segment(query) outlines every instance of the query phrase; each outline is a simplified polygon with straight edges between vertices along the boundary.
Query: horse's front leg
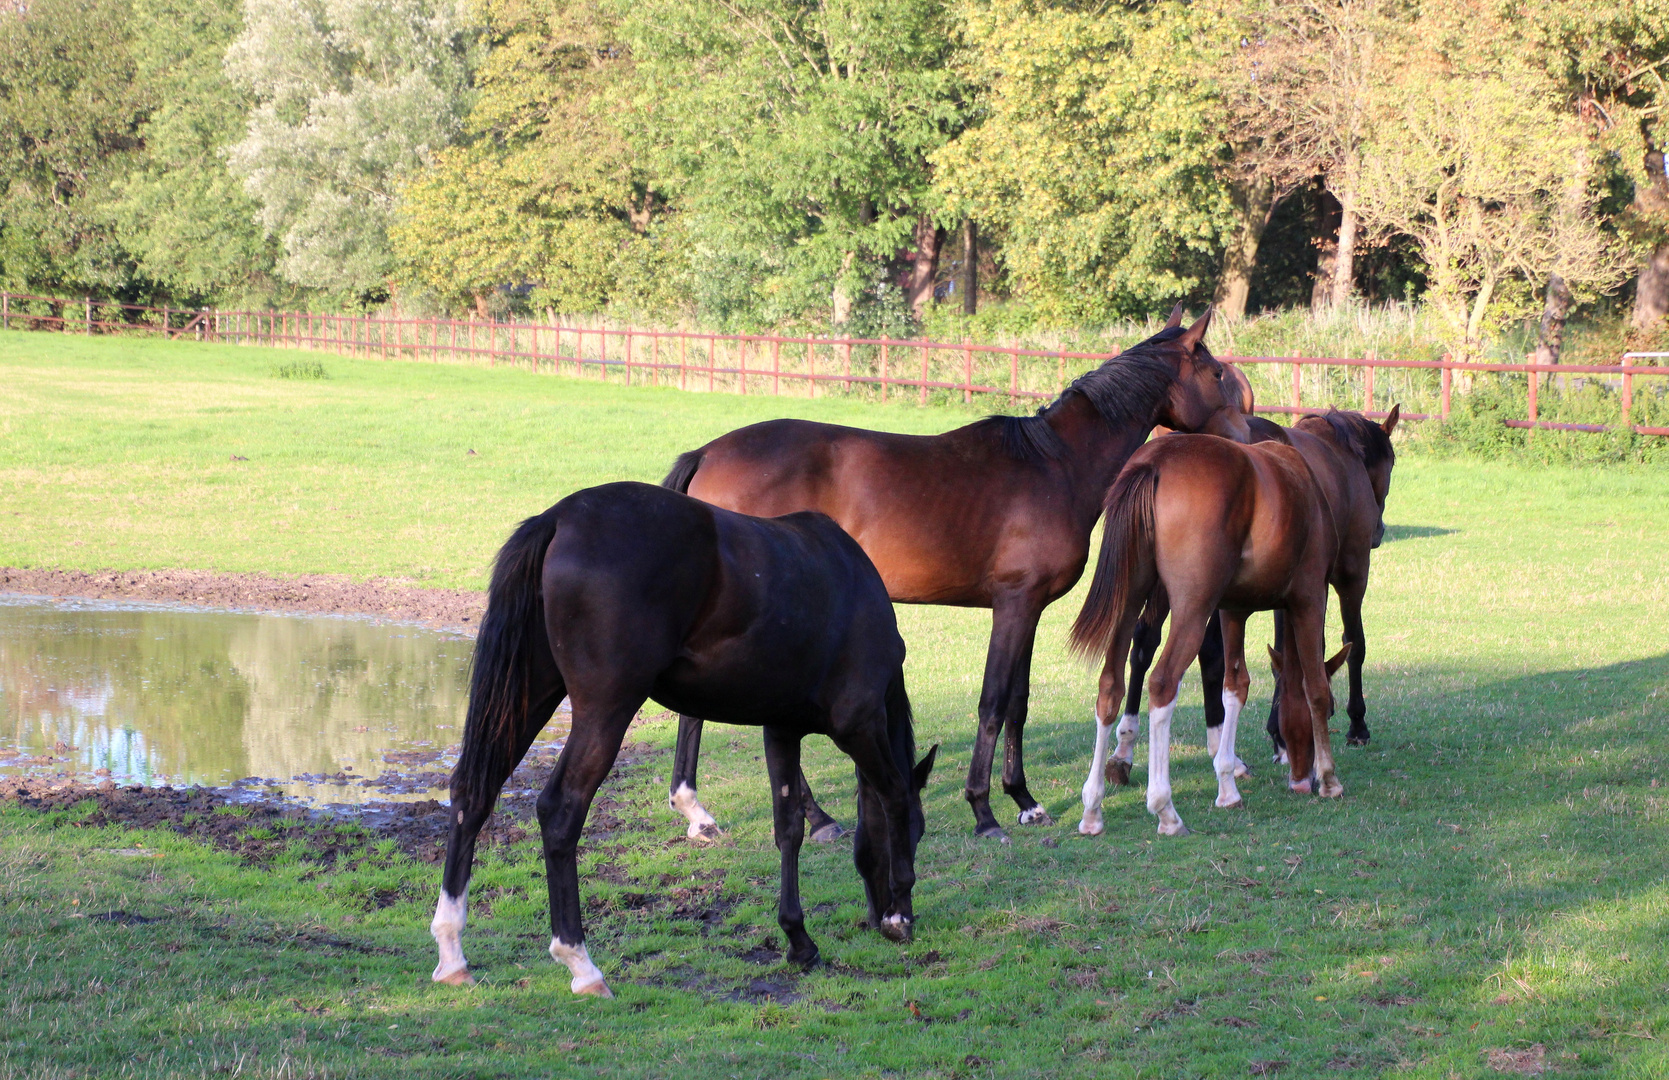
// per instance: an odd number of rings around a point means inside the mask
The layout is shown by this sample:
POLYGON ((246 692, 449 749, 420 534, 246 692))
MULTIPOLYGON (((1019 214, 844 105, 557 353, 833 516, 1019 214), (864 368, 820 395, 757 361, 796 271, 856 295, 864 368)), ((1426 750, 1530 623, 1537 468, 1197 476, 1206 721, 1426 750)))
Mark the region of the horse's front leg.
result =
POLYGON ((816 965, 820 952, 805 928, 799 889, 799 854, 805 831, 805 817, 803 812, 804 780, 800 767, 801 735, 782 728, 767 726, 764 730, 764 747, 771 788, 775 842, 779 850, 781 876, 777 919, 787 939, 787 961, 803 967, 816 965))
POLYGON ((1020 806, 1020 824, 1049 823, 1049 816, 1030 794, 1024 778, 1022 739, 1029 691, 1029 667, 1042 601, 1027 592, 997 598, 993 608, 993 624, 979 709, 979 726, 965 794, 974 811, 977 835, 1002 840, 1008 839, 989 807, 990 776, 998 733, 1006 732, 1003 789, 1020 806))
POLYGON ((693 840, 711 839, 719 835, 715 820, 697 798, 697 767, 704 721, 700 718, 680 714, 669 795, 669 805, 687 820, 686 836, 693 840))
POLYGON ((1345 642, 1351 646, 1347 659, 1349 690, 1347 713, 1350 721, 1346 740, 1348 745, 1366 745, 1372 737, 1364 719, 1366 711, 1362 674, 1366 650, 1362 618, 1362 607, 1366 585, 1365 578, 1358 582, 1351 582, 1338 589, 1345 642))

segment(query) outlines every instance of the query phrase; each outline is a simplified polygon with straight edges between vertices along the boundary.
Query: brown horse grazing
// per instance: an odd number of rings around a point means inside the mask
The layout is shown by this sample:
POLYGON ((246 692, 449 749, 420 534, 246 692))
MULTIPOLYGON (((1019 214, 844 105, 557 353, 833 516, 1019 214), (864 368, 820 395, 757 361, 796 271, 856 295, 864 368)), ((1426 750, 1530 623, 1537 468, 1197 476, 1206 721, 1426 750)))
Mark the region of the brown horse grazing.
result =
POLYGON ((537 804, 550 901, 551 955, 570 969, 572 992, 611 997, 606 981, 585 947, 575 852, 594 794, 613 764, 626 729, 647 699, 726 722, 762 727, 782 879, 778 911, 790 963, 813 965, 819 954, 804 925, 797 868, 804 819, 790 789, 799 773, 801 738, 826 734, 858 767, 858 814, 853 856, 866 891, 870 924, 897 942, 911 939, 915 852, 924 827, 919 799, 936 752, 917 762, 902 666, 906 651, 884 586, 870 561, 846 533, 824 515, 803 512, 767 521, 735 514, 656 486, 620 482, 580 491, 518 526, 497 557, 476 646, 463 744, 451 785, 451 823, 441 892, 431 929, 440 950, 434 981, 456 984, 471 982, 461 945, 475 841, 506 780, 565 695, 573 702, 571 732, 537 804))
MULTIPOLYGON (((979 708, 979 729, 965 788, 978 835, 1006 839, 989 806, 990 773, 998 732, 1007 729, 1002 787, 1018 804, 1022 824, 1049 820, 1026 787, 1021 741, 1029 691, 1029 667, 1038 620, 1045 606, 1071 589, 1081 575, 1106 489, 1155 424, 1197 431, 1225 407, 1224 368, 1203 345, 1210 310, 1184 331, 1178 306, 1165 330, 1080 377, 1033 417, 994 416, 934 437, 892 434, 796 420, 771 421, 742 428, 681 457, 663 484, 725 508, 765 517, 806 509, 822 510, 847 530, 870 555, 894 601, 992 608, 993 624, 979 708)), ((671 802, 689 818, 691 835, 712 821, 695 796, 694 766, 701 721, 690 715, 681 720, 671 802)))
MULTIPOLYGON (((1105 653, 1114 678, 1098 699, 1095 759, 1084 792, 1084 816, 1078 830, 1091 836, 1103 831, 1101 800, 1112 708, 1122 695, 1122 671, 1136 619, 1145 600, 1162 588, 1172 607, 1172 629, 1149 678, 1150 765, 1147 803, 1164 836, 1187 832, 1172 802, 1169 769, 1169 733, 1181 676, 1198 652, 1212 613, 1220 609, 1225 659, 1224 722, 1214 763, 1219 783, 1218 807, 1233 807, 1242 802, 1235 781, 1235 730, 1250 687, 1244 656, 1244 623, 1251 610, 1287 609, 1283 654, 1294 662, 1296 678, 1288 678, 1281 716, 1289 748, 1293 789, 1340 796, 1326 724, 1333 704, 1322 647, 1328 571, 1336 556, 1337 539, 1324 494, 1296 449, 1273 441, 1246 446, 1205 435, 1179 435, 1155 440, 1134 454, 1107 497, 1107 525, 1092 586, 1071 633, 1075 648, 1105 653)), ((1120 733, 1120 752, 1133 750, 1134 727, 1120 733)))

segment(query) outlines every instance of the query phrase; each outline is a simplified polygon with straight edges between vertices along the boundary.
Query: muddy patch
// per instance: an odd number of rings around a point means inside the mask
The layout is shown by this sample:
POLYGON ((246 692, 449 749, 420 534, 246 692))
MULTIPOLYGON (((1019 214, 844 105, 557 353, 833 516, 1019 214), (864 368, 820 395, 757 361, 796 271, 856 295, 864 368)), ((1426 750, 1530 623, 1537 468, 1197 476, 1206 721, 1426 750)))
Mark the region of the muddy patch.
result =
POLYGON ((88 571, 0 568, 0 592, 110 600, 133 600, 246 610, 371 616, 474 633, 485 607, 485 593, 468 590, 415 588, 396 580, 375 577, 362 582, 340 575, 303 575, 288 577, 193 570, 121 570, 88 571))

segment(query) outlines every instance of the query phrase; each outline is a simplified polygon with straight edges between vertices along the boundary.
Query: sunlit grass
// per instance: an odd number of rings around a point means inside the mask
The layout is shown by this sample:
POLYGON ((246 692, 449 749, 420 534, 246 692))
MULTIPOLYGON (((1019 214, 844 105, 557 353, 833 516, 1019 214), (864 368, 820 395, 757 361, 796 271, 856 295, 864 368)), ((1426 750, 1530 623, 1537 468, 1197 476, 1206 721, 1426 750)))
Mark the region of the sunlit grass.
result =
MULTIPOLYGON (((1290 1076, 1491 1077, 1490 1053, 1539 1055, 1553 1076, 1658 1077, 1669 1071, 1669 630, 1669 562, 1662 550, 1669 481, 1661 472, 1515 468, 1409 457, 1398 466, 1367 606, 1370 748, 1339 750, 1345 799, 1331 804, 1287 795, 1260 736, 1269 680, 1258 663, 1241 755, 1256 769, 1244 811, 1217 811, 1192 680, 1177 722, 1176 803, 1193 837, 1159 839, 1136 787, 1109 796, 1104 837, 1075 834, 1094 676, 1063 649, 1077 594, 1050 608, 1039 635, 1026 748, 1033 789, 1060 824, 1014 831, 1012 848, 974 841, 961 792, 989 620, 984 612, 900 607, 921 745, 946 744, 928 796, 915 945, 902 950, 855 926, 863 907, 847 844, 807 849, 803 882, 811 929, 831 964, 794 984, 795 1002, 748 1000, 752 980, 793 978, 741 955, 774 936, 775 860, 757 732, 710 727, 701 793, 730 832, 718 848, 688 848, 664 801, 672 723, 651 719, 632 736, 656 749, 611 782, 626 828, 588 847, 581 867, 592 947, 620 996, 613 1003, 574 999, 546 954, 545 890, 534 841, 483 852, 465 946, 483 981, 466 992, 431 987, 428 923, 439 871, 384 853, 351 870, 322 870, 296 857, 259 869, 170 833, 138 836, 165 857, 142 860, 100 853, 133 846, 137 834, 72 826, 72 815, 0 814, 0 1077, 75 1075, 589 1076, 1246 1077, 1256 1061, 1290 1076), (718 929, 639 910, 633 898, 682 888, 696 872, 718 872, 733 906, 718 929), (158 920, 126 927, 83 917, 115 908, 158 920)), ((327 380, 273 379, 271 352, 73 341, 0 336, 0 564, 342 572, 475 587, 508 527, 575 487, 616 478, 657 480, 676 453, 740 423, 784 413, 926 432, 961 422, 963 413, 611 389, 505 371, 329 360, 327 380)), ((851 821, 850 766, 814 740, 807 769, 833 812, 851 821)))

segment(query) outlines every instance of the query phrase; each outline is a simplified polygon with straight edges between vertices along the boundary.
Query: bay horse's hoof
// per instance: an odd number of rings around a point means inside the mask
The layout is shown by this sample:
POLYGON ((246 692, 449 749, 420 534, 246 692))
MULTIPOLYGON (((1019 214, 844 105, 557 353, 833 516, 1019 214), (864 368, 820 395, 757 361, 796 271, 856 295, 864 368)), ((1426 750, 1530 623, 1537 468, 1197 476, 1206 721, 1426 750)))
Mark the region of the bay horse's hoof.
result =
POLYGON ((906 943, 912 940, 913 934, 913 921, 905 916, 896 914, 885 917, 882 921, 879 929, 883 936, 897 943, 906 943))
POLYGON ((813 841, 819 843, 830 843, 846 835, 846 830, 836 821, 831 821, 811 833, 809 838, 813 841))
POLYGON ((466 965, 446 974, 437 974, 432 978, 435 983, 454 986, 463 986, 474 985, 474 981, 466 965))
POLYGON ((1228 803, 1216 802, 1217 808, 1226 809, 1233 809, 1243 807, 1244 803, 1243 799, 1237 799, 1228 803))
POLYGON ((1338 798, 1342 797, 1344 790, 1342 783, 1334 779, 1322 784, 1319 789, 1318 794, 1324 798, 1338 798))
POLYGON ((1000 826, 993 824, 988 826, 976 828, 976 836, 983 839, 993 839, 1005 844, 1011 843, 1009 836, 1000 826))
POLYGON ((581 986, 571 986, 572 992, 578 995, 588 995, 611 1000, 614 996, 604 980, 598 980, 581 986))
POLYGON ((1105 776, 1108 782, 1127 787, 1130 783, 1130 764, 1116 759, 1112 759, 1107 762, 1105 769, 1105 776))
POLYGON ((1042 805, 1037 805, 1020 812, 1017 817, 1017 823, 1021 825, 1054 825, 1053 819, 1042 805))
POLYGON ((1097 836, 1102 834, 1105 830, 1104 820, 1098 815, 1092 819, 1089 815, 1085 815, 1078 826, 1079 834, 1087 836, 1097 836))

